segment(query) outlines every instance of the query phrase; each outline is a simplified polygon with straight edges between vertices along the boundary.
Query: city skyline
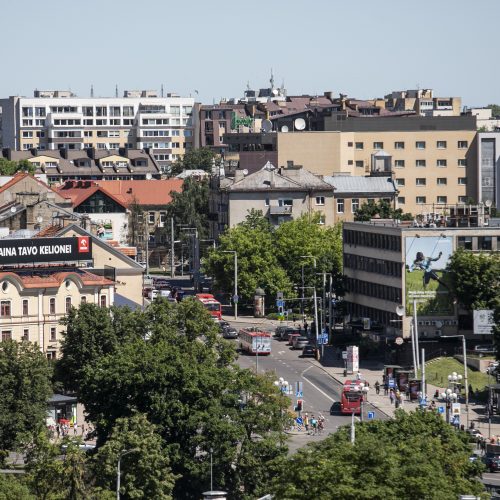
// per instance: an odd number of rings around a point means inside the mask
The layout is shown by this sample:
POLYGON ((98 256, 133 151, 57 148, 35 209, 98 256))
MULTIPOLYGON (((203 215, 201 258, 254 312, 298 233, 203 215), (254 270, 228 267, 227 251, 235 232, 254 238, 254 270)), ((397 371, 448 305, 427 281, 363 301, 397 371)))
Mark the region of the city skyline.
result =
POLYGON ((248 81, 253 89, 268 87, 272 67, 276 86, 284 84, 290 94, 320 94, 331 91, 362 99, 380 97, 395 90, 431 88, 441 96, 461 96, 464 106, 481 106, 500 102, 497 84, 500 71, 495 65, 497 48, 495 21, 500 13, 500 4, 494 0, 486 0, 474 5, 464 0, 420 1, 418 12, 413 5, 402 5, 394 0, 386 0, 382 6, 364 2, 330 2, 319 0, 306 11, 298 1, 277 0, 271 3, 257 0, 250 5, 237 5, 227 0, 206 3, 196 0, 189 5, 172 5, 156 0, 150 2, 143 18, 131 0, 124 0, 119 4, 90 0, 85 3, 69 4, 60 0, 52 1, 50 10, 43 4, 28 0, 20 11, 19 4, 8 4, 3 9, 4 20, 12 19, 3 25, 4 44, 0 55, 8 76, 0 81, 0 96, 19 95, 32 96, 34 89, 69 89, 82 98, 88 96, 93 85, 95 96, 114 96, 117 84, 120 97, 125 89, 151 89, 191 96, 204 103, 218 102, 221 97, 241 97, 248 81))

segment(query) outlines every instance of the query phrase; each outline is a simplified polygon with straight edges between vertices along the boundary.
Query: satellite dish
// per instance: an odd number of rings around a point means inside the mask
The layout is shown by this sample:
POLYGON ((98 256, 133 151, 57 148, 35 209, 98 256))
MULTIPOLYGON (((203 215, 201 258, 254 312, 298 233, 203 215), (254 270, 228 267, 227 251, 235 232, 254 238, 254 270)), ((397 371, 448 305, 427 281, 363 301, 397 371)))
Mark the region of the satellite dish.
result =
POLYGON ((248 175, 248 170, 247 169, 243 169, 243 171, 242 172, 244 176, 248 175))
POLYGON ((279 93, 278 89, 272 89, 272 94, 275 96, 277 96, 279 93))
POLYGON ((489 199, 487 199, 484 203, 486 207, 490 208, 492 205, 492 201, 489 199))
POLYGON ((297 118, 294 122, 295 129, 301 131, 299 130, 304 130, 306 126, 306 123, 304 119, 302 118, 297 118))
POLYGON ((396 314, 400 317, 402 317, 404 315, 405 311, 405 307, 401 305, 398 305, 396 309, 396 314))
POLYGON ((289 131, 289 130, 288 126, 284 125, 281 128, 281 132, 285 133, 289 131))
POLYGON ((146 180, 151 180, 152 178, 152 174, 150 173, 146 173, 146 180))
POLYGON ((41 216, 37 216, 37 217, 36 219, 38 223, 41 223, 43 221, 43 217, 41 216))
POLYGON ((12 206, 10 209, 11 213, 16 213, 17 209, 15 206, 12 206))
POLYGON ((436 323, 435 324, 438 329, 442 328, 443 324, 443 322, 441 321, 436 321, 436 323))
POLYGON ((272 123, 270 120, 266 119, 262 121, 261 128, 263 132, 268 133, 272 131, 272 123))

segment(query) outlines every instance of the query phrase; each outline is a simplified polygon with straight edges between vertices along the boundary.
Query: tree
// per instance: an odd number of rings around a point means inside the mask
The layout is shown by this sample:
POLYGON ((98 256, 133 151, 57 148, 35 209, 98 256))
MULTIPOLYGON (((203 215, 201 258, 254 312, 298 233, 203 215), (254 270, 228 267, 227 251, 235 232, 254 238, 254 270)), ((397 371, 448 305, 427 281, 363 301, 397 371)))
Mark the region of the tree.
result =
POLYGON ((205 147, 204 148, 192 149, 188 150, 185 154, 172 165, 169 174, 172 176, 176 176, 186 170, 200 169, 211 174, 214 164, 219 162, 218 161, 214 152, 209 148, 205 147))
POLYGON ((0 500, 35 500, 35 497, 31 494, 29 489, 22 478, 15 474, 0 474, 0 500))
POLYGON ((155 431, 155 426, 150 423, 144 414, 137 413, 130 417, 117 419, 111 435, 106 444, 99 449, 94 462, 94 472, 98 483, 107 490, 113 490, 116 485, 117 477, 117 464, 121 455, 121 487, 120 491, 123 498, 139 498, 170 499, 176 477, 172 473, 169 466, 169 461, 160 436, 155 431))
POLYGON ((146 221, 144 220, 145 214, 144 210, 135 197, 129 207, 129 224, 128 239, 131 246, 138 246, 143 244, 145 235, 145 225, 146 221))
POLYGON ((203 261, 203 268, 207 274, 214 277, 216 287, 232 295, 234 287, 234 254, 223 252, 230 251, 237 251, 238 261, 238 294, 246 301, 252 301, 257 287, 263 288, 268 296, 274 298, 278 291, 284 291, 288 298, 292 292, 292 284, 285 270, 278 261, 274 236, 268 222, 260 215, 252 211, 246 221, 228 230, 220 236, 218 248, 210 252, 209 256, 203 261))
POLYGON ((486 107, 489 108, 492 110, 492 117, 496 118, 499 117, 500 117, 500 105, 496 104, 490 104, 486 107))
MULTIPOLYGON (((171 192, 172 200, 167 209, 167 217, 173 217, 177 226, 183 225, 192 228, 196 228, 200 239, 205 238, 208 234, 209 180, 198 181, 192 178, 188 178, 184 180, 182 192, 171 192)), ((176 234, 184 233, 178 229, 176 234)))
POLYGON ((12 161, 4 158, 0 158, 0 175, 9 176, 15 175, 18 172, 26 172, 32 175, 35 173, 36 169, 34 165, 30 162, 28 160, 12 161))
POLYGON ((368 221, 377 216, 383 219, 410 220, 415 219, 411 213, 403 213, 402 209, 395 209, 388 200, 380 200, 376 203, 370 200, 368 203, 364 203, 355 213, 355 221, 368 221))
MULTIPOLYGON (((137 413, 144 414, 161 437, 174 474, 179 475, 172 495, 176 498, 196 498, 200 491, 209 486, 209 449, 213 448, 215 484, 239 495, 242 490, 250 492, 258 480, 255 474, 256 460, 260 453, 261 475, 266 476, 269 463, 286 452, 283 442, 283 414, 288 402, 274 386, 270 378, 256 377, 232 364, 236 355, 233 345, 219 337, 217 328, 209 314, 200 303, 190 297, 178 304, 173 304, 161 299, 156 300, 145 312, 139 312, 142 321, 126 322, 130 331, 115 348, 80 368, 80 400, 85 406, 89 419, 95 424, 99 446, 103 447, 117 433, 113 430, 121 418, 129 419, 137 413)), ((87 322, 89 338, 99 338, 101 329, 98 323, 87 322)), ((78 320, 72 315, 69 322, 78 320)), ((76 330, 68 323, 68 330, 76 330)))
POLYGON ((484 253, 476 254, 466 250, 459 248, 451 257, 447 268, 453 293, 463 307, 469 311, 476 309, 489 309, 494 307, 497 298, 500 297, 500 257, 496 254, 488 254, 484 253), (486 282, 489 286, 484 286, 486 282))
POLYGON ((410 413, 398 411, 393 420, 378 420, 370 423, 356 424, 356 441, 354 445, 350 444, 349 427, 345 428, 321 442, 302 449, 295 455, 281 463, 273 480, 271 490, 277 498, 297 499, 306 498, 341 498, 347 500, 382 498, 389 500, 405 499, 416 500, 427 498, 442 500, 457 498, 462 494, 478 495, 485 489, 478 479, 483 465, 469 462, 470 450, 467 435, 462 432, 457 432, 436 413, 418 411, 410 413))
POLYGON ((50 383, 51 369, 46 358, 37 345, 27 342, 4 341, 0 343, 0 465, 3 464, 9 450, 16 448, 22 441, 45 425, 47 402, 52 392, 50 383))

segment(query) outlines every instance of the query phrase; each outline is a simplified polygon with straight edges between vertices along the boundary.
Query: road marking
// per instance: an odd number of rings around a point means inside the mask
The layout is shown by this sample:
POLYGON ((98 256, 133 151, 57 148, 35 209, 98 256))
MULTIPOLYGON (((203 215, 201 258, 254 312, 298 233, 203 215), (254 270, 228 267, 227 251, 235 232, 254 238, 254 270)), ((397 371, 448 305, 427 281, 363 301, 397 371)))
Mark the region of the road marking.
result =
POLYGON ((302 377, 309 369, 313 368, 313 365, 310 366, 301 372, 302 377))
MULTIPOLYGON (((329 400, 333 403, 336 401, 332 398, 321 389, 308 379, 302 374, 302 378, 315 388, 318 391, 322 394, 329 400)), ((306 369, 303 373, 306 371, 307 371, 306 369)))

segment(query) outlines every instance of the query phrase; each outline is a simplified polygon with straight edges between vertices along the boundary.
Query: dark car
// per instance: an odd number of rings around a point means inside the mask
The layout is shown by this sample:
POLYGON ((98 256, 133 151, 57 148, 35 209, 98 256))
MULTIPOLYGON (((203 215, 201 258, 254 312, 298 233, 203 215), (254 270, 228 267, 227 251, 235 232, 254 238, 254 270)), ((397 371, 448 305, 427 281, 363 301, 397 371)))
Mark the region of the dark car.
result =
POLYGON ((333 402, 333 403, 330 408, 330 415, 334 415, 342 413, 341 412, 341 407, 340 402, 333 402))
POLYGON ((316 357, 316 347, 312 345, 309 344, 309 345, 304 346, 302 350, 302 357, 316 357))
POLYGON ((490 472, 496 472, 500 470, 500 457, 499 455, 491 454, 487 454, 483 459, 484 462, 486 466, 490 472))
POLYGON ((226 321, 222 320, 218 322, 218 326, 219 326, 220 333, 224 333, 224 330, 229 327, 230 327, 230 324, 226 321))
POLYGON ((289 337, 294 334, 300 335, 304 335, 304 333, 300 328, 288 327, 282 332, 280 339, 283 340, 289 340, 289 337))
POLYGON ((285 326, 277 326, 275 330, 274 335, 277 339, 282 340, 281 335, 282 337, 282 333, 283 334, 287 327, 285 326))
POLYGON ((228 339, 237 339, 238 337, 238 332, 234 327, 228 326, 227 327, 223 329, 222 334, 223 338, 228 339))

